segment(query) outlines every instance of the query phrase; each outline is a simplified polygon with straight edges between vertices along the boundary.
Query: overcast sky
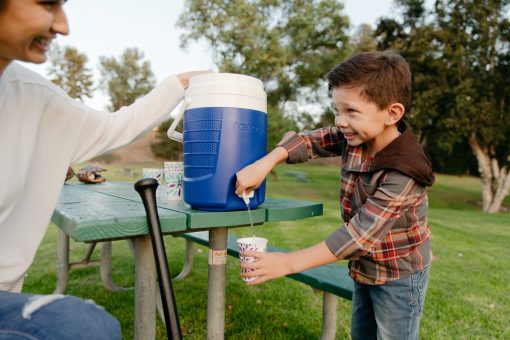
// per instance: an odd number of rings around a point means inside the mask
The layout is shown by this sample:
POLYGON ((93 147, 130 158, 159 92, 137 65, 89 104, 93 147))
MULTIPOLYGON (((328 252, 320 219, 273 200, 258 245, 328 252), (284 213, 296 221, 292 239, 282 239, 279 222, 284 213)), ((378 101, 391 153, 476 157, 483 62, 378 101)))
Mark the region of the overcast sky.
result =
MULTIPOLYGON (((184 0, 152 0, 143 2, 139 0, 71 0, 66 3, 65 7, 70 27, 70 35, 64 37, 60 36, 56 41, 61 45, 69 45, 75 47, 89 58, 89 67, 93 68, 96 73, 95 81, 97 82, 97 66, 99 56, 120 56, 126 47, 136 47, 143 51, 146 59, 151 62, 152 69, 158 81, 171 74, 190 70, 214 68, 208 49, 195 43, 184 51, 179 46, 179 37, 182 32, 175 25, 178 17, 183 9, 184 0)), ((349 18, 353 25, 364 23, 374 24, 379 17, 391 15, 393 0, 346 0, 344 12, 349 18)), ((107 99, 98 92, 95 98, 86 102, 97 108, 104 108, 107 99)), ((29 66, 40 73, 46 76, 47 65, 29 66)))

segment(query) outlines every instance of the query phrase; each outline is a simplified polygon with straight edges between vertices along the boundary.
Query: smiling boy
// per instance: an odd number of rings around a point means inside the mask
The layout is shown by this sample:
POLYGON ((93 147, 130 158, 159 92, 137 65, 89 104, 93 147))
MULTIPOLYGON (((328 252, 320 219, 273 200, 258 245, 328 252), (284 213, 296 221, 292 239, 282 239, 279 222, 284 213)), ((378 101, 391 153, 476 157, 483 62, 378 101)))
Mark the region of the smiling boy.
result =
POLYGON ((335 126, 301 133, 289 132, 271 153, 237 173, 236 194, 257 188, 273 167, 280 162, 297 163, 320 157, 342 156, 340 200, 343 224, 324 241, 309 248, 290 253, 267 253, 247 252, 243 255, 256 257, 259 261, 241 266, 255 270, 244 276, 261 276, 248 284, 252 285, 343 259, 349 260, 350 275, 354 281, 351 335, 353 339, 418 339, 420 318, 424 304, 431 261, 430 232, 427 218, 428 206, 426 187, 433 184, 434 178, 430 163, 403 118, 411 99, 411 73, 407 62, 398 54, 387 51, 355 54, 329 72, 327 76, 335 118, 335 126))

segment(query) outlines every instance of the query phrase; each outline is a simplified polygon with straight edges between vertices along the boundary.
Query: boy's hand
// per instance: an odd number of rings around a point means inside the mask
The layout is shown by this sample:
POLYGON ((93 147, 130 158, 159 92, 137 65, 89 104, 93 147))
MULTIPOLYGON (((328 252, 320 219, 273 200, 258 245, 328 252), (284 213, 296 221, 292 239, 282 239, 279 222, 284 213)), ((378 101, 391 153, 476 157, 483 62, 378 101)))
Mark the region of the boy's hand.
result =
POLYGON ((267 175, 271 171, 271 167, 269 171, 262 165, 260 161, 251 164, 236 173, 237 178, 235 194, 240 195, 244 192, 249 195, 251 191, 258 188, 262 183, 267 175))
POLYGON ((255 270, 241 274, 245 277, 254 277, 259 276, 259 278, 253 281, 247 282, 247 285, 254 285, 262 283, 268 280, 279 278, 292 273, 292 269, 290 265, 289 257, 287 253, 280 253, 276 252, 270 253, 251 251, 246 251, 239 255, 250 256, 256 258, 255 262, 241 264, 241 268, 246 269, 253 269, 255 270))
POLYGON ((324 241, 311 247, 293 252, 289 253, 281 253, 275 252, 269 253, 249 251, 242 253, 243 256, 251 256, 257 259, 255 262, 241 264, 241 268, 250 269, 255 269, 251 272, 244 273, 243 276, 248 277, 260 276, 255 281, 247 282, 247 285, 254 285, 259 284, 268 280, 277 278, 291 274, 296 273, 315 267, 335 262, 339 259, 331 252, 324 241))
POLYGON ((237 178, 235 194, 240 195, 244 192, 249 195, 251 191, 258 188, 275 165, 288 158, 288 153, 286 149, 282 147, 276 147, 275 149, 265 156, 254 163, 250 164, 236 173, 237 178))

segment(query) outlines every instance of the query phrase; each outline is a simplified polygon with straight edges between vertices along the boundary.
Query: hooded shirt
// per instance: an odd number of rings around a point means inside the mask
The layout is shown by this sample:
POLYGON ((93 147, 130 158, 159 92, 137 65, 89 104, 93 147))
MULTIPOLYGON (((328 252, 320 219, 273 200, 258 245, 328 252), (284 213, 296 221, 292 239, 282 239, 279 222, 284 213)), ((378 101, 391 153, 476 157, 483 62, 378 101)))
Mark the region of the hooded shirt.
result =
POLYGON ((327 246, 336 257, 349 260, 350 275, 356 282, 372 285, 384 284, 420 271, 427 267, 431 263, 430 232, 427 216, 428 212, 428 199, 425 187, 432 185, 434 181, 431 165, 422 148, 412 134, 408 125, 403 122, 399 126, 400 135, 372 157, 362 160, 364 145, 355 147, 349 146, 338 129, 333 127, 298 133, 292 132, 286 135, 279 145, 283 147, 289 152, 288 163, 296 163, 319 157, 341 156, 342 161, 340 193, 340 202, 343 224, 325 240, 327 246))

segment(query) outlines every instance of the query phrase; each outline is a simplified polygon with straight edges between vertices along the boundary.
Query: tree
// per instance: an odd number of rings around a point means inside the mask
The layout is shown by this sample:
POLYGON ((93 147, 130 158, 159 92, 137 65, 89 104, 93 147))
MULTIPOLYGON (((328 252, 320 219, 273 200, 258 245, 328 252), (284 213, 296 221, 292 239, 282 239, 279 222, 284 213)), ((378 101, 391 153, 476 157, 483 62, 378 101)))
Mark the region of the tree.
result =
POLYGON ((149 61, 143 61, 144 55, 141 51, 136 48, 127 48, 119 58, 111 57, 100 57, 100 73, 101 75, 100 86, 104 92, 110 96, 110 104, 108 109, 114 111, 131 104, 138 98, 151 91, 154 87, 156 82, 149 61))
POLYGON ((451 148, 460 141, 467 141, 477 160, 482 186, 482 210, 491 213, 499 211, 503 200, 508 194, 510 187, 510 106, 508 74, 509 68, 510 24, 506 15, 509 8, 509 0, 485 0, 483 6, 476 0, 437 0, 430 16, 426 16, 422 0, 400 0, 396 2, 406 14, 402 23, 395 20, 384 20, 379 23, 377 33, 381 47, 392 47, 401 50, 411 63, 416 87, 412 118, 418 123, 422 133, 422 139, 427 139, 451 148))
MULTIPOLYGON (((177 24, 186 31, 181 37, 183 48, 191 41, 204 41, 211 47, 215 63, 219 66, 220 71, 238 73, 255 76, 263 81, 268 95, 268 106, 271 113, 268 120, 269 135, 276 134, 280 136, 282 132, 295 125, 294 119, 283 114, 288 102, 303 101, 318 103, 312 93, 324 84, 322 80, 327 72, 344 58, 349 52, 347 31, 349 24, 348 18, 342 14, 343 5, 337 1, 331 0, 207 0, 188 0, 177 24)), ((299 115, 294 114, 294 118, 299 119, 299 115)), ((271 139, 268 144, 272 145, 271 139)))
POLYGON ((60 47, 59 45, 54 44, 49 56, 50 62, 48 69, 48 74, 51 81, 65 91, 70 97, 82 100, 86 97, 91 97, 93 89, 93 78, 92 71, 86 66, 88 59, 86 55, 79 52, 76 48, 69 46, 60 47))
POLYGON ((351 43, 353 47, 354 52, 364 52, 373 51, 377 49, 377 42, 373 36, 374 35, 374 31, 371 25, 367 24, 360 24, 357 28, 354 34, 351 38, 351 43))

